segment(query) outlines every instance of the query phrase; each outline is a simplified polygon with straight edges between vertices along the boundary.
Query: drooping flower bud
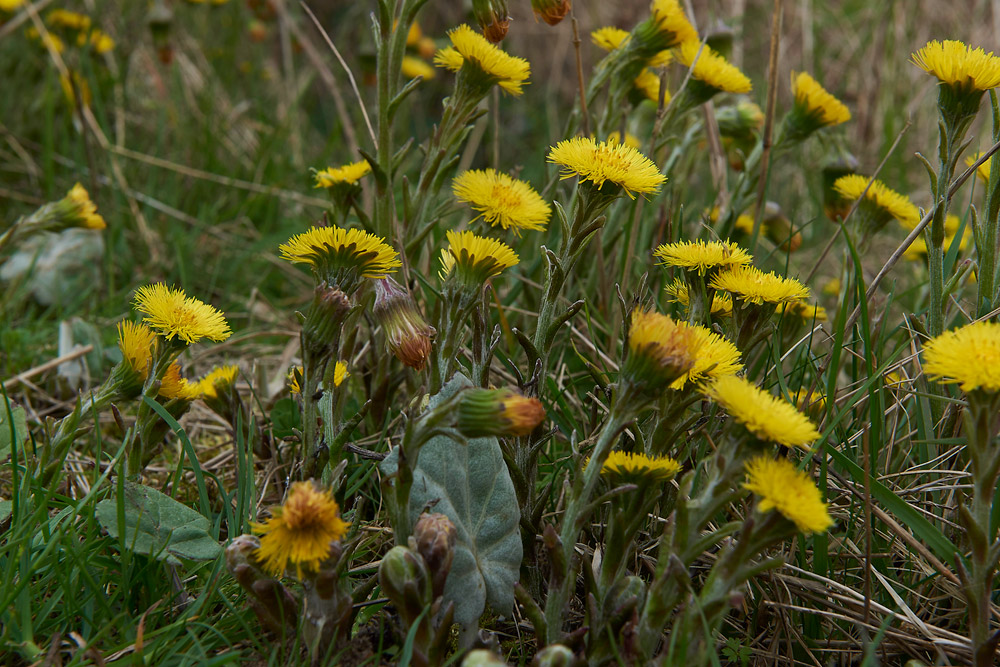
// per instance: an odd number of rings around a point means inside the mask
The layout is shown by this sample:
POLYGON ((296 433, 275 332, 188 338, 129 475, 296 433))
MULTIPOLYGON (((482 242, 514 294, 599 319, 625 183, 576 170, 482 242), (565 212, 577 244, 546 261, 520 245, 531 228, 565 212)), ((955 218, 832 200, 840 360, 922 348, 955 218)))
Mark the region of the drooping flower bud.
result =
POLYGON ((443 594, 444 585, 451 568, 457 534, 456 528, 450 519, 443 513, 421 514, 415 525, 412 538, 416 550, 424 559, 431 577, 433 593, 435 598, 443 594))
POLYGON ((539 399, 525 397, 511 390, 505 389, 496 390, 475 388, 466 391, 459 404, 457 426, 458 430, 467 437, 506 436, 525 436, 532 432, 545 418, 545 411, 539 399))
POLYGON ((387 277, 375 281, 376 295, 372 313, 376 320, 382 327, 387 347, 402 363, 417 370, 423 369, 430 354, 433 340, 436 330, 426 322, 413 299, 400 285, 391 278, 387 277))
POLYGON ((551 27, 561 22, 571 9, 571 4, 570 0, 531 0, 531 4, 536 18, 540 18, 551 27))
POLYGON ((491 43, 496 44, 504 39, 508 31, 510 19, 506 0, 473 0, 473 13, 482 30, 483 34, 491 43))
POLYGON ((258 619, 265 628, 276 633, 291 632, 297 627, 298 605, 290 592, 278 581, 265 575, 256 564, 257 554, 260 547, 259 539, 250 535, 240 535, 225 549, 225 559, 227 568, 243 589, 247 592, 250 605, 258 619))

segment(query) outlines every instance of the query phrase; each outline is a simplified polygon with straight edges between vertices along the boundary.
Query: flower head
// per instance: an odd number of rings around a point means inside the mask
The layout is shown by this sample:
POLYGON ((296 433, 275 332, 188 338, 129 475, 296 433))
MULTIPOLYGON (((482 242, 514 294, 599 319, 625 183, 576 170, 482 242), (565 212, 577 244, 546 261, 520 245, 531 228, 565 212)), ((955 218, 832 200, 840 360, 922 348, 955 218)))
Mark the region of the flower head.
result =
POLYGON ((618 481, 627 483, 643 481, 664 482, 674 477, 681 469, 681 465, 675 460, 669 457, 652 457, 639 453, 628 453, 616 450, 609 454, 601 469, 601 474, 614 478, 618 481))
POLYGON ((592 181, 596 188, 600 189, 609 182, 623 189, 633 199, 633 193, 648 194, 656 193, 666 178, 652 161, 635 149, 617 142, 601 142, 585 137, 577 137, 572 139, 561 141, 549 151, 548 161, 563 166, 562 179, 578 176, 581 181, 592 181))
POLYGON ((796 279, 780 277, 772 272, 765 273, 751 265, 737 265, 717 273, 712 279, 709 286, 715 289, 729 292, 734 298, 749 303, 760 305, 767 303, 777 304, 791 302, 809 298, 810 290, 796 279))
POLYGON ((472 208, 480 213, 482 218, 494 226, 498 224, 505 229, 510 229, 519 235, 521 230, 544 230, 551 214, 550 208, 541 197, 529 184, 492 169, 485 170, 469 170, 456 177, 453 182, 453 192, 457 200, 470 204, 472 208))
POLYGON ((521 95, 530 75, 530 66, 527 60, 512 56, 490 43, 487 39, 467 25, 461 25, 448 33, 453 46, 439 51, 435 58, 435 64, 457 72, 466 71, 475 86, 483 95, 494 83, 515 96, 521 95))
POLYGON ((851 115, 847 107, 835 97, 828 92, 808 73, 793 71, 791 75, 793 93, 795 98, 793 109, 785 121, 788 132, 796 139, 804 138, 820 128, 838 125, 850 121, 851 115))
POLYGON ((691 327, 696 340, 699 341, 698 350, 694 363, 689 371, 678 378, 670 385, 671 389, 679 390, 684 388, 689 382, 699 384, 722 377, 736 374, 743 369, 740 351, 733 343, 718 334, 703 326, 697 325, 691 327))
POLYGON ((546 23, 551 26, 556 25, 562 21, 571 8, 571 4, 570 0, 531 0, 532 9, 536 18, 540 18, 546 23))
POLYGON ((176 399, 188 401, 194 400, 200 396, 200 390, 197 383, 191 383, 185 378, 181 376, 181 370, 179 364, 172 363, 162 377, 158 395, 169 400, 176 399))
POLYGON ((152 359, 153 351, 156 340, 156 334, 147 325, 128 321, 118 323, 118 344, 124 360, 133 371, 145 379, 148 374, 152 359))
POLYGON ((276 576, 282 575, 290 564, 295 566, 299 577, 306 571, 316 570, 329 555, 331 542, 338 541, 344 536, 350 524, 340 518, 338 505, 330 493, 318 490, 311 482, 296 482, 292 487, 284 504, 271 510, 273 516, 263 524, 252 524, 254 531, 262 535, 259 553, 261 564, 266 571, 276 576))
POLYGON ((303 370, 303 366, 294 366, 289 372, 287 376, 289 392, 292 394, 301 394, 302 390, 301 389, 300 379, 302 378, 303 370))
POLYGON ((820 491, 807 473, 798 470, 792 462, 785 459, 774 460, 763 455, 753 459, 746 464, 747 480, 742 486, 759 497, 757 510, 763 514, 775 509, 787 519, 793 522, 799 531, 806 534, 823 533, 834 524, 820 491))
POLYGON ((689 41, 698 41, 698 36, 696 31, 686 15, 679 0, 652 0, 650 7, 650 17, 636 27, 633 33, 635 37, 634 46, 641 55, 648 58, 665 49, 671 48, 689 41))
MULTIPOLYGON (((988 158, 981 164, 977 168, 977 176, 984 184, 988 183, 990 174, 992 157, 988 158)), ((965 161, 967 166, 970 167, 976 163, 982 155, 982 153, 976 153, 975 155, 967 157, 965 161)))
POLYGON ((213 399, 219 396, 220 391, 224 391, 233 384, 238 374, 239 370, 238 366, 234 365, 215 367, 213 370, 206 375, 196 384, 199 394, 202 398, 213 399))
POLYGON ((387 348, 404 364, 416 370, 422 370, 431 353, 432 343, 436 330, 426 322, 412 296, 390 277, 375 281, 375 300, 372 310, 372 315, 382 328, 387 348))
MULTIPOLYGON (((659 104, 660 98, 660 76, 646 67, 633 82, 635 87, 644 94, 646 98, 655 103, 659 104)), ((663 90, 663 105, 669 104, 671 97, 669 91, 663 90)))
POLYGON ((478 236, 470 231, 454 232, 449 230, 445 233, 450 246, 442 250, 441 259, 442 268, 438 275, 445 281, 452 273, 461 283, 477 287, 482 285, 486 280, 519 263, 519 257, 509 246, 495 239, 478 236))
POLYGON ((338 360, 335 365, 333 381, 335 387, 339 387, 351 375, 347 368, 346 362, 342 360, 338 360))
POLYGON ((371 171, 371 166, 367 161, 363 160, 358 162, 345 165, 338 167, 329 167, 315 173, 316 188, 329 188, 341 185, 355 185, 360 179, 371 171))
MULTIPOLYGON (((626 131, 624 143, 625 145, 635 149, 639 149, 641 145, 640 140, 634 135, 626 131)), ((612 131, 607 138, 608 143, 622 143, 621 136, 618 131, 612 131)))
POLYGON ((941 383, 959 383, 962 390, 967 393, 975 391, 994 393, 1000 391, 1000 324, 981 320, 944 333, 925 344, 923 370, 930 377, 941 383))
POLYGON ((890 220, 895 219, 911 228, 915 226, 920 219, 919 211, 909 198, 889 188, 881 181, 858 174, 850 174, 839 178, 834 183, 833 187, 844 199, 852 201, 859 200, 864 193, 864 199, 859 205, 859 209, 869 216, 873 225, 880 227, 890 220))
MULTIPOLYGON (((664 289, 672 302, 679 303, 684 307, 688 307, 690 302, 689 289, 683 280, 679 279, 675 279, 672 283, 666 285, 664 289)), ((728 316, 732 314, 733 304, 732 299, 728 294, 718 293, 714 293, 710 311, 712 315, 716 315, 722 317, 728 316)))
POLYGON ((52 26, 73 30, 81 31, 85 31, 89 29, 91 25, 91 20, 89 16, 77 12, 61 9, 53 9, 47 13, 47 22, 52 26))
POLYGON ((381 278, 395 271, 401 264, 396 251, 379 237, 355 228, 347 229, 335 227, 314 227, 306 232, 294 236, 279 247, 282 258, 295 263, 305 263, 311 265, 319 277, 331 285, 338 285, 346 292, 354 292, 360 277, 381 278))
POLYGON ((11 13, 18 10, 25 2, 27 0, 0 0, 0 11, 11 13))
POLYGON ((655 312, 636 309, 632 315, 628 336, 628 354, 621 372, 623 378, 651 390, 657 390, 670 385, 690 372, 694 366, 700 353, 703 340, 692 326, 655 312))
POLYGON ((805 449, 820 436, 813 423, 791 404, 760 389, 745 379, 734 375, 728 375, 716 379, 706 390, 706 395, 718 403, 729 415, 762 441, 773 442, 789 447, 799 447, 805 449))
POLYGON ((697 103, 702 102, 721 92, 745 94, 752 90, 751 80, 736 67, 706 45, 702 47, 698 40, 684 42, 678 50, 678 60, 687 67, 694 65, 692 71, 692 83, 701 82, 703 90, 694 90, 697 103))
POLYGON ((1000 59, 991 52, 987 53, 981 48, 973 48, 957 40, 931 41, 911 55, 912 62, 922 69, 938 78, 941 83, 958 90, 983 92, 1000 85, 1000 59))
POLYGON ((192 345, 204 337, 216 342, 227 340, 231 334, 229 326, 221 312, 193 297, 188 297, 183 290, 170 288, 163 283, 157 283, 152 285, 141 287, 136 291, 134 302, 136 309, 145 315, 144 321, 168 340, 176 338, 192 345))
POLYGON ((426 80, 434 78, 436 73, 432 66, 419 58, 412 56, 403 56, 400 68, 402 75, 408 79, 419 78, 426 80))
POLYGON ((103 229, 107 226, 104 220, 96 211, 96 206, 91 200, 87 191, 78 183, 72 187, 66 198, 76 206, 76 215, 79 222, 76 226, 98 230, 103 229))
POLYGON ((806 322, 823 322, 828 320, 827 314, 824 308, 816 304, 810 304, 805 300, 798 300, 780 304, 776 310, 779 315, 783 314, 800 319, 806 322))
POLYGON ((466 437, 505 436, 521 437, 529 434, 544 420, 546 413, 539 399, 526 397, 508 389, 494 389, 472 388, 463 392, 457 410, 457 428, 466 437))
POLYGON ((677 267, 687 271, 696 272, 700 275, 704 275, 711 269, 719 269, 733 267, 748 264, 752 261, 752 256, 735 242, 727 241, 717 241, 707 242, 700 240, 696 241, 683 241, 661 245, 654 251, 653 255, 661 260, 660 265, 677 267))
POLYGON ((605 51, 612 51, 620 47, 627 42, 630 36, 629 32, 619 28, 611 26, 606 26, 591 32, 591 39, 594 44, 605 51))

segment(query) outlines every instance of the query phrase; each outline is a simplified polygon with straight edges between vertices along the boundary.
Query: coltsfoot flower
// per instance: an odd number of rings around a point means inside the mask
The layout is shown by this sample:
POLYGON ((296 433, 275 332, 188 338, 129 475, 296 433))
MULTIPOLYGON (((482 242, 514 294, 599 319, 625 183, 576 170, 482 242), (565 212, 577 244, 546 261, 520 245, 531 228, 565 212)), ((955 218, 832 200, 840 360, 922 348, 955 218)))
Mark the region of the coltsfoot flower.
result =
POLYGON ((822 128, 841 124, 850 120, 851 114, 847 107, 835 97, 828 92, 807 72, 791 72, 793 94, 795 99, 793 108, 785 120, 786 138, 802 139, 822 128))
POLYGON ((758 496, 757 512, 766 513, 775 509, 787 519, 794 523, 799 532, 809 534, 826 532, 833 524, 827 505, 822 499, 821 492, 807 473, 798 470, 792 462, 784 459, 774 460, 765 455, 753 459, 746 464, 747 478, 742 486, 758 496))
POLYGON ((972 323, 955 330, 946 332, 926 343, 923 350, 924 358, 923 371, 930 377, 943 384, 958 383, 963 392, 981 391, 992 394, 1000 391, 1000 324, 986 321, 972 323))
POLYGON ((697 360, 703 341, 692 326, 655 312, 636 309, 633 313, 629 329, 628 354, 621 372, 623 380, 648 390, 655 390, 668 386, 691 371, 697 360))
POLYGON ((800 319, 806 322, 823 322, 828 320, 827 312, 823 307, 816 304, 811 304, 804 300, 799 300, 780 304, 776 310, 777 315, 783 314, 800 319))
POLYGON ((606 26, 591 32, 591 39, 594 44, 605 51, 612 51, 620 47, 627 42, 630 36, 629 32, 619 28, 611 26, 606 26))
POLYGON ((194 400, 200 396, 200 390, 198 384, 189 382, 187 379, 181 376, 181 370, 179 364, 172 363, 162 377, 158 395, 169 400, 174 399, 189 401, 194 400))
MULTIPOLYGON (((990 174, 992 157, 988 158, 981 164, 977 168, 977 178, 985 184, 988 183, 990 174)), ((975 155, 967 157, 965 161, 967 166, 970 167, 976 163, 982 155, 982 153, 976 153, 975 155)))
POLYGON ((678 60, 687 67, 694 65, 692 72, 692 81, 689 85, 699 82, 703 85, 693 87, 696 102, 700 104, 716 94, 724 92, 738 94, 748 93, 753 89, 750 79, 722 56, 706 45, 703 47, 696 39, 682 43, 677 51, 678 60))
POLYGON ((562 21, 571 8, 571 4, 570 0, 531 0, 531 5, 536 18, 540 18, 546 23, 551 26, 556 25, 562 21))
POLYGON ((751 265, 737 265, 720 272, 713 277, 709 286, 714 289, 729 292, 733 298, 748 303, 762 305, 766 303, 777 304, 792 302, 810 298, 810 290, 796 279, 782 277, 770 272, 766 273, 751 265))
POLYGON ((309 264, 320 278, 332 286, 337 286, 348 294, 355 290, 361 277, 378 279, 392 273, 401 266, 398 253, 378 236, 354 228, 348 229, 331 226, 327 227, 314 227, 306 232, 294 236, 279 247, 282 258, 290 262, 309 264))
POLYGON ((340 518, 338 505, 330 493, 320 490, 310 482, 298 482, 293 485, 284 504, 271 510, 273 516, 265 522, 251 524, 255 531, 261 535, 258 555, 263 569, 275 576, 281 576, 290 565, 295 567, 299 578, 306 572, 315 571, 329 555, 331 542, 338 541, 345 535, 350 524, 340 518))
POLYGON ((225 392, 234 382, 240 369, 235 365, 227 365, 215 368, 198 381, 196 386, 201 397, 207 399, 213 399, 218 397, 221 392, 225 392))
POLYGON ((657 193, 666 178, 652 161, 635 149, 617 142, 601 142, 585 137, 577 137, 561 141, 551 149, 547 158, 549 162, 562 166, 561 178, 566 179, 578 176, 581 182, 590 180, 599 191, 608 182, 625 191, 631 199, 635 194, 652 194, 657 193))
POLYGON ((1000 59, 991 52, 987 53, 981 48, 973 48, 958 40, 932 41, 911 55, 911 61, 920 68, 938 78, 940 82, 939 107, 946 117, 958 117, 975 115, 984 91, 1000 86, 1000 59))
POLYGON ((481 217, 492 226, 500 225, 504 230, 509 229, 518 235, 524 230, 544 230, 551 215, 550 207, 529 184, 492 169, 466 171, 454 179, 452 189, 457 200, 470 204, 473 209, 479 212, 481 217))
POLYGON ((158 283, 137 289, 134 299, 134 304, 137 310, 145 315, 144 321, 148 324, 168 341, 176 338, 188 344, 193 344, 204 338, 217 342, 225 341, 232 334, 229 326, 221 312, 195 298, 187 296, 183 290, 170 288, 163 283, 158 283))
POLYGON ((839 178, 834 183, 833 187, 845 200, 856 201, 864 194, 864 199, 859 206, 859 211, 869 218, 869 222, 876 227, 880 227, 893 218, 912 229, 920 220, 919 210, 909 198, 889 188, 881 181, 858 174, 850 174, 839 178))
MULTIPOLYGON (((688 286, 680 279, 675 279, 673 282, 665 286, 664 291, 668 294, 671 301, 680 304, 685 307, 689 307, 690 299, 688 286)), ((716 315, 720 317, 725 317, 732 314, 733 304, 731 296, 721 293, 714 293, 710 311, 712 315, 716 315)))
POLYGON ((528 435, 544 420, 546 413, 539 399, 526 397, 507 389, 491 389, 473 388, 463 392, 457 410, 457 428, 466 437, 509 436, 519 437, 528 435))
POLYGON ((118 323, 118 344, 124 360, 136 374, 140 375, 143 380, 147 377, 152 360, 153 349, 156 342, 156 334, 147 325, 128 321, 118 323))
POLYGON ((339 185, 354 185, 363 177, 371 171, 371 166, 367 161, 363 160, 358 162, 348 164, 338 167, 331 167, 315 172, 315 188, 330 188, 339 185))
POLYGON ((628 453, 616 450, 609 454, 601 469, 601 474, 612 477, 621 482, 649 481, 658 482, 664 482, 674 477, 681 469, 681 465, 675 460, 669 457, 652 457, 639 453, 628 453))
POLYGON ((494 85, 498 85, 507 92, 516 96, 521 95, 530 75, 530 66, 527 60, 510 55, 492 44, 484 37, 467 25, 461 25, 448 33, 452 46, 439 50, 434 59, 435 64, 455 72, 464 72, 468 75, 466 80, 475 90, 473 96, 482 96, 494 85))
POLYGON ((728 241, 717 241, 707 242, 700 240, 696 241, 681 241, 674 243, 660 245, 652 254, 661 260, 660 264, 664 266, 670 266, 704 275, 711 269, 720 269, 749 264, 753 259, 749 252, 734 242, 728 241))
POLYGON ((650 17, 638 25, 633 32, 632 48, 636 49, 642 56, 648 58, 663 50, 691 41, 698 42, 698 35, 685 13, 679 0, 653 0, 650 5, 650 17))
POLYGON ((436 333, 435 329, 426 322, 412 297, 398 284, 389 277, 375 281, 376 295, 372 311, 372 315, 382 328, 387 348, 404 364, 416 370, 422 370, 431 352, 433 338, 436 333))
POLYGON ((413 56, 404 56, 401 62, 400 71, 403 76, 408 79, 421 78, 425 80, 429 80, 434 78, 436 73, 433 67, 423 60, 413 56))
POLYGON ((444 281, 453 273, 460 283, 477 288, 490 278, 515 265, 519 262, 518 256, 509 246, 495 239, 478 236, 470 231, 454 232, 449 230, 445 233, 450 246, 441 252, 441 269, 438 276, 444 281))
POLYGON ((820 437, 815 425, 791 404, 760 389, 745 379, 734 375, 729 375, 718 378, 706 388, 706 395, 717 403, 732 417, 760 440, 777 443, 789 447, 808 449, 810 444, 820 437))
POLYGON ((689 382, 699 384, 718 378, 735 374, 742 371, 741 354, 739 350, 733 343, 704 326, 696 325, 691 327, 696 338, 700 342, 694 364, 689 371, 681 376, 670 385, 671 389, 679 390, 684 388, 689 382))
MULTIPOLYGON (((633 82, 635 87, 642 92, 645 97, 654 103, 659 104, 660 98, 660 76, 646 67, 633 82)), ((671 96, 669 91, 663 90, 663 104, 666 105, 670 102, 671 96)))

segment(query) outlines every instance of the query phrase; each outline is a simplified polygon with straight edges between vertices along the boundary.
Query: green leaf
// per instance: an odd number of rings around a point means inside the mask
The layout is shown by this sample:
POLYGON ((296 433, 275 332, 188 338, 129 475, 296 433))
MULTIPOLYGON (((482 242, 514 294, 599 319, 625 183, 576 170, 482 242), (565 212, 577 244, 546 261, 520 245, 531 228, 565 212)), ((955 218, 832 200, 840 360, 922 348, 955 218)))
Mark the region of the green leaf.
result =
POLYGON ((275 439, 279 440, 294 435, 295 431, 301 429, 301 420, 300 411, 298 406, 294 399, 290 398, 283 398, 275 403, 270 414, 273 435, 275 439))
MULTIPOLYGON (((446 581, 444 599, 455 603, 455 621, 467 628, 475 628, 487 602, 495 612, 508 615, 513 611, 514 587, 518 580, 522 549, 519 531, 520 512, 514 488, 496 437, 469 439, 466 446, 443 435, 430 439, 421 449, 415 470, 409 505, 410 522, 414 523, 425 507, 448 516, 455 525, 457 533, 456 550, 451 571, 446 581)), ((456 374, 440 392, 429 400, 428 410, 435 408, 440 402, 472 384, 464 375, 456 374)), ((398 450, 393 450, 381 465, 382 473, 393 474, 397 467, 398 450)))
POLYGON ((9 411, 5 409, 0 410, 0 461, 4 461, 11 453, 13 442, 17 449, 21 450, 21 445, 27 440, 28 432, 25 409, 19 405, 9 411))
POLYGON ((0 524, 3 524, 12 513, 13 502, 9 500, 0 501, 0 524))
POLYGON ((97 504, 96 515, 101 526, 113 537, 122 539, 127 548, 135 553, 149 556, 175 564, 179 564, 178 557, 194 560, 212 560, 221 553, 220 543, 209 534, 210 524, 208 519, 198 512, 152 488, 127 481, 124 486, 124 526, 119 526, 116 499, 105 499, 97 504))

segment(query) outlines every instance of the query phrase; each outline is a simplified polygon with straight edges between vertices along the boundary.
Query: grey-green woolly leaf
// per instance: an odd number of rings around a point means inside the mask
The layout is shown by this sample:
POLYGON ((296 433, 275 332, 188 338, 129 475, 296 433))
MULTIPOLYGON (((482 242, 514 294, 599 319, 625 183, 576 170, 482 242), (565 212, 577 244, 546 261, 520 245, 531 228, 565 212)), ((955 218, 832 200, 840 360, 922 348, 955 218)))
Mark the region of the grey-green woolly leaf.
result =
POLYGON ((122 537, 127 548, 136 553, 179 564, 178 557, 194 560, 210 560, 218 556, 221 551, 220 543, 209 535, 210 524, 207 518, 198 512, 147 486, 126 482, 124 489, 124 536, 121 535, 118 519, 117 499, 106 499, 97 504, 96 515, 101 526, 114 538, 122 537))
MULTIPOLYGON (((518 580, 522 551, 519 529, 520 513, 513 484, 496 438, 471 438, 465 446, 443 435, 430 439, 419 452, 409 503, 409 517, 412 525, 426 506, 433 504, 432 511, 443 513, 451 519, 457 530, 456 550, 452 567, 445 585, 444 598, 455 603, 455 620, 467 628, 475 628, 487 602, 495 612, 509 615, 513 609, 514 586, 518 580)), ((473 385, 465 376, 457 373, 440 392, 429 400, 428 409, 432 409, 458 391, 473 385)), ((391 474, 396 470, 398 457, 395 449, 380 466, 384 473, 391 474)))
POLYGON ((0 407, 0 462, 4 461, 11 453, 13 443, 19 451, 23 443, 27 440, 28 432, 25 409, 20 406, 14 406, 9 411, 4 407, 0 407))

